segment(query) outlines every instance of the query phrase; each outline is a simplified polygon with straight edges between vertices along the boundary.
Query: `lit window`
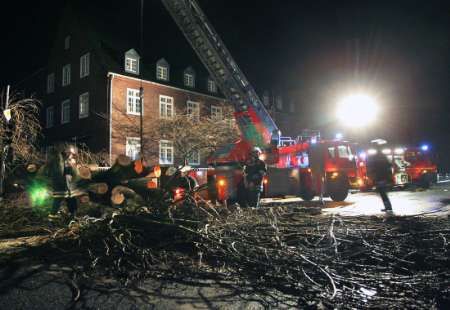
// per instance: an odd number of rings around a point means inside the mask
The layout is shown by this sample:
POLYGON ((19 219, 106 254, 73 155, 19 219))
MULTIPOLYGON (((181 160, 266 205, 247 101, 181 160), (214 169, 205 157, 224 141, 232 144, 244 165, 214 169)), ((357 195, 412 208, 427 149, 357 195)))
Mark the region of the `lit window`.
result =
POLYGON ((126 57, 125 62, 125 70, 126 72, 135 73, 139 73, 139 63, 138 59, 134 58, 126 57))
POLYGON ((168 67, 159 65, 157 67, 157 79, 160 80, 168 80, 168 67))
POLYGON ((161 140, 159 144, 159 163, 162 164, 173 164, 174 156, 174 149, 173 144, 171 141, 165 140, 161 140))
POLYGON ((89 93, 87 92, 82 94, 79 97, 79 118, 83 118, 88 117, 89 113, 89 93))
POLYGON ((187 159, 189 165, 200 165, 200 154, 198 150, 192 150, 189 155, 187 159))
POLYGON ((140 115, 141 110, 140 99, 140 91, 137 89, 133 89, 127 88, 127 114, 140 115))
POLYGON ((166 96, 162 95, 159 96, 160 108, 160 117, 163 118, 172 118, 174 114, 173 101, 173 97, 166 96))
POLYGON ((46 128, 50 128, 54 126, 54 108, 53 106, 46 108, 46 128))
POLYGON ((64 66, 63 65, 62 74, 62 86, 66 86, 70 84, 71 82, 71 66, 72 65, 68 64, 64 66))
POLYGON ((70 48, 71 37, 70 36, 66 36, 64 42, 64 49, 67 50, 70 48))
POLYGON ((351 150, 349 153, 349 148, 347 146, 343 145, 339 145, 338 148, 338 152, 339 158, 351 158, 351 150))
POLYGON ((217 92, 217 88, 216 84, 213 80, 209 79, 208 80, 207 85, 208 91, 212 93, 216 93, 217 92))
POLYGON ((200 116, 200 105, 198 102, 188 101, 187 102, 187 115, 194 118, 198 120, 200 116))
POLYGON ((330 158, 335 158, 335 147, 328 147, 328 154, 330 158))
POLYGON ((66 100, 62 102, 61 109, 61 124, 69 123, 70 121, 70 100, 66 100))
POLYGON ((218 106, 211 106, 211 118, 215 120, 222 120, 223 118, 223 112, 222 107, 218 106))
POLYGON ((126 140, 126 155, 132 159, 133 160, 138 159, 139 157, 141 147, 140 142, 140 138, 134 137, 127 137, 126 140))
POLYGON ((80 79, 89 75, 90 59, 90 55, 91 54, 87 53, 80 57, 80 79))
POLYGON ((184 85, 190 87, 194 87, 195 83, 195 79, 193 74, 187 73, 185 73, 184 76, 184 85))
POLYGON ((48 73, 47 80, 47 93, 53 93, 55 89, 55 74, 53 73, 49 74, 48 73))

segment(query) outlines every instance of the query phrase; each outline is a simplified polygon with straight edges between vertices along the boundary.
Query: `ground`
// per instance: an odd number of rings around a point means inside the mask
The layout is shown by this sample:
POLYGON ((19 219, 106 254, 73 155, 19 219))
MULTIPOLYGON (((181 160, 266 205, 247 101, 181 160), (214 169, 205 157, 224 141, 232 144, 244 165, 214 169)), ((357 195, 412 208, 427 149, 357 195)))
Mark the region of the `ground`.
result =
MULTIPOLYGON (((138 286, 127 289, 119 289, 116 281, 109 278, 100 278, 96 280, 102 283, 105 289, 90 289, 87 284, 83 289, 83 295, 78 298, 80 281, 76 281, 76 266, 62 266, 49 262, 43 262, 30 257, 23 257, 13 263, 5 264, 0 263, 0 309, 63 309, 67 308, 78 309, 263 309, 269 306, 268 299, 282 301, 276 303, 279 307, 295 309, 295 297, 282 295, 278 292, 265 292, 264 296, 258 291, 243 284, 229 281, 225 278, 212 280, 206 277, 202 280, 161 278, 154 276, 141 281, 138 286)), ((450 183, 441 183, 429 190, 395 191, 390 194, 395 215, 405 216, 421 214, 425 216, 448 216, 450 209, 450 183)), ((338 214, 348 216, 386 216, 381 210, 382 204, 377 194, 369 193, 352 193, 344 203, 331 202, 327 198, 322 206, 318 200, 306 203, 312 209, 321 208, 322 213, 316 216, 329 216, 329 214, 338 214)), ((15 238, 5 238, 0 241, 0 254, 20 252, 24 246, 31 243, 38 244, 45 241, 46 237, 44 233, 43 236, 22 236, 15 238)), ((287 198, 283 199, 265 199, 262 207, 297 202, 304 205, 305 203, 296 198, 287 198)), ((314 309, 321 309, 321 305, 316 304, 314 309)))

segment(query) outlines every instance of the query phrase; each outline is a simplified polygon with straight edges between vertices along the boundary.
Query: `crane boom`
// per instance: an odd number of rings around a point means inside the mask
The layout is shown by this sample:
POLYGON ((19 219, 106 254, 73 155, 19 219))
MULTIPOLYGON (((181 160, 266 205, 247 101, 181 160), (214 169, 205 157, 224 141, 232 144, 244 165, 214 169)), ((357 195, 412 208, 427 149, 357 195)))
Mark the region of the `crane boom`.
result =
POLYGON ((252 146, 266 147, 275 142, 278 143, 280 135, 280 131, 260 100, 256 92, 237 65, 230 53, 217 33, 195 0, 161 0, 168 11, 206 68, 211 76, 228 100, 233 104, 235 111, 235 118, 241 132, 243 140, 248 141, 252 146))

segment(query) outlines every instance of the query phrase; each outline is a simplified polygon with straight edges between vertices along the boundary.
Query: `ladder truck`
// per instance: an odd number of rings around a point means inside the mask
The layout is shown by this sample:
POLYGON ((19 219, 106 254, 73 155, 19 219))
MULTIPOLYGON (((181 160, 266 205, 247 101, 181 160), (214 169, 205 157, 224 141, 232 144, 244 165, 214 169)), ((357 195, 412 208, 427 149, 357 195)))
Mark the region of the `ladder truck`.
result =
POLYGON ((256 92, 238 66, 223 42, 195 0, 161 0, 164 5, 220 89, 235 109, 234 116, 241 135, 240 140, 217 151, 207 162, 213 167, 207 171, 208 195, 210 199, 222 201, 239 201, 239 187, 242 182, 242 163, 246 161, 252 148, 259 147, 263 152, 262 156, 268 167, 268 172, 264 180, 264 195, 269 196, 296 195, 310 201, 316 195, 329 195, 334 200, 344 200, 347 196, 349 187, 356 183, 356 158, 352 155, 351 146, 349 142, 320 140, 318 136, 302 137, 295 139, 281 139, 280 131, 262 103, 256 92))

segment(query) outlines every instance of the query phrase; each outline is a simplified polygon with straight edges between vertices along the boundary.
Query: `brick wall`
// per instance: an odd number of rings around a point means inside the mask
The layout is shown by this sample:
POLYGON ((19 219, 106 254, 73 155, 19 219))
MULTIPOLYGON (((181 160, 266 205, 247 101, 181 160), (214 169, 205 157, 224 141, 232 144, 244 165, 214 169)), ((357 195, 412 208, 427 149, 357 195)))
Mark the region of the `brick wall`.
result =
MULTIPOLYGON (((139 115, 135 115, 127 114, 127 88, 139 90, 141 84, 140 80, 121 75, 114 74, 112 80, 112 96, 111 147, 111 159, 114 161, 117 156, 126 152, 126 137, 139 137, 139 123, 140 119, 139 115)), ((145 131, 149 131, 154 124, 160 119, 159 102, 159 96, 162 95, 173 97, 175 113, 185 113, 188 100, 200 102, 200 115, 210 115, 210 105, 222 105, 225 103, 224 99, 178 88, 147 81, 143 81, 142 86, 144 90, 144 106, 143 110, 145 131)), ((144 146, 145 155, 152 165, 158 163, 159 143, 155 141, 144 146)), ((177 153, 175 149, 175 164, 182 164, 176 155, 177 153)))

